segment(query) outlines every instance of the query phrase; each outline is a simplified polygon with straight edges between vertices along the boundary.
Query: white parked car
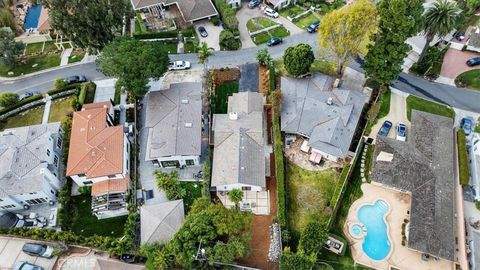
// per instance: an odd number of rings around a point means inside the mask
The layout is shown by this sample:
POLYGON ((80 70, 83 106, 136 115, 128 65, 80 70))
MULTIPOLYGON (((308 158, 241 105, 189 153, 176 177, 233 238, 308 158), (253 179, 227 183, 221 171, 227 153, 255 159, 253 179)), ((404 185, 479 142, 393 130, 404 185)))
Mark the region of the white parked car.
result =
POLYGON ((188 61, 173 61, 175 62, 170 62, 168 70, 181 70, 190 69, 191 67, 191 63, 188 61))
POLYGON ((278 18, 279 16, 279 14, 274 10, 270 8, 266 8, 264 11, 264 14, 270 17, 274 18, 278 18))
POLYGON ((397 134, 396 139, 400 141, 406 141, 407 132, 407 128, 405 124, 401 122, 399 122, 397 126, 397 134))

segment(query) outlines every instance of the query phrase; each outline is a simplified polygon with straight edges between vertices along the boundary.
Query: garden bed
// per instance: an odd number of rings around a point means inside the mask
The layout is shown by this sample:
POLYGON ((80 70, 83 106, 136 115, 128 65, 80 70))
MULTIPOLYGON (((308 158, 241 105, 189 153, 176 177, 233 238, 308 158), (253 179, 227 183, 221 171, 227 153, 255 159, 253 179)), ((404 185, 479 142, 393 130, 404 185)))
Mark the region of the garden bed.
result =
POLYGON ((459 75, 455 80, 455 84, 459 87, 465 87, 477 90, 480 90, 480 69, 476 69, 468 71, 467 71, 459 75))

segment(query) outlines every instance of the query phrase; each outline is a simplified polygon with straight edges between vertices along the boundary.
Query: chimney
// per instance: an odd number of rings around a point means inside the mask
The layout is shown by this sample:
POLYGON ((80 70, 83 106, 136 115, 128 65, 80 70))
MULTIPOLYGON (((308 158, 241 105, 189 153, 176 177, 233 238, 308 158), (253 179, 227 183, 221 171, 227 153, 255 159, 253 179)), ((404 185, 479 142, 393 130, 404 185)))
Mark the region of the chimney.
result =
POLYGON ((338 78, 336 79, 335 80, 333 84, 333 88, 338 88, 340 85, 341 80, 338 78))
POLYGON ((230 112, 229 115, 229 119, 232 120, 237 120, 238 118, 238 114, 235 112, 230 112))
POLYGON ((333 103, 333 98, 331 97, 329 97, 327 101, 327 105, 332 105, 333 103))

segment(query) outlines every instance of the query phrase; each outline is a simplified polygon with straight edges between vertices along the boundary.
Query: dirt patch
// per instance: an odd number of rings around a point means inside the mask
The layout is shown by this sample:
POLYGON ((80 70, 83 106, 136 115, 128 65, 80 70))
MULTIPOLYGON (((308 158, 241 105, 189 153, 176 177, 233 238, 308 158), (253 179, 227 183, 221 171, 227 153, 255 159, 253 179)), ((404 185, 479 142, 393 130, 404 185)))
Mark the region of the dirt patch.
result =
POLYGON ((215 85, 221 85, 223 84, 232 82, 239 81, 240 77, 240 70, 237 68, 220 68, 222 69, 217 69, 213 71, 214 73, 215 85))
POLYGON ((260 93, 267 94, 270 88, 270 69, 267 67, 259 65, 259 89, 260 93))

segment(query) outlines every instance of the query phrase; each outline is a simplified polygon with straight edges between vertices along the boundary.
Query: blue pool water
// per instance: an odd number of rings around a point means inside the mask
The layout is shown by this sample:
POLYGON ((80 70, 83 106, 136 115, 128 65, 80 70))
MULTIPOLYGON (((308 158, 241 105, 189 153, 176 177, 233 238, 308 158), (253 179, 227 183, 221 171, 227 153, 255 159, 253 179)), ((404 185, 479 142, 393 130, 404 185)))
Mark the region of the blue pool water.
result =
POLYGON ((363 243, 362 247, 367 256, 374 260, 382 260, 389 254, 391 247, 388 237, 386 224, 384 220, 384 217, 388 210, 389 206, 384 200, 378 200, 372 205, 365 205, 360 208, 357 213, 359 220, 365 227, 367 231, 363 243))
POLYGON ((30 7, 29 8, 26 15, 24 23, 24 29, 27 30, 32 28, 36 29, 38 26, 39 17, 42 9, 42 5, 38 4, 37 5, 33 5, 30 7))
POLYGON ((363 230, 361 226, 357 224, 353 224, 351 228, 351 232, 352 232, 354 236, 359 237, 362 235, 363 230))

